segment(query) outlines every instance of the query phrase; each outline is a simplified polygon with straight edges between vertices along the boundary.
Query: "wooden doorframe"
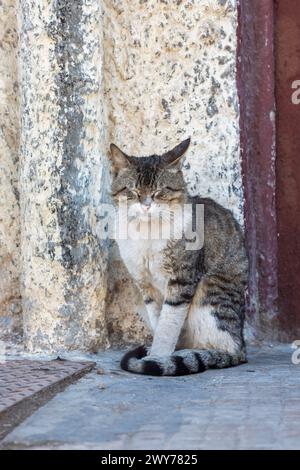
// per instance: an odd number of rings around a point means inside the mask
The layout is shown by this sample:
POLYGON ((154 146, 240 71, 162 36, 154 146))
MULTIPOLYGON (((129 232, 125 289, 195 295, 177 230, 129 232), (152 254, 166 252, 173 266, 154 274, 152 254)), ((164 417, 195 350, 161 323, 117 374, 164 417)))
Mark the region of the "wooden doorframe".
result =
POLYGON ((240 107, 240 123, 242 170, 244 193, 244 209, 246 245, 250 261, 250 269, 247 302, 248 318, 254 326, 257 333, 265 338, 279 339, 278 318, 277 233, 276 206, 275 196, 276 184, 276 174, 275 170, 276 156, 275 90, 274 29, 274 7, 273 0, 238 0, 238 40, 237 63, 237 78, 240 107))

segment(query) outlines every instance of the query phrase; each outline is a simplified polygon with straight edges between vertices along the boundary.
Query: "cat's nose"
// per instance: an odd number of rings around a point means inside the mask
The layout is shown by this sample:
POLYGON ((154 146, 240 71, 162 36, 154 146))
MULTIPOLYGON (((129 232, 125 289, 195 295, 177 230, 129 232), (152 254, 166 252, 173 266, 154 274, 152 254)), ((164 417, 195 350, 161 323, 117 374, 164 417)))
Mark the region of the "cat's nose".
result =
POLYGON ((149 211, 150 207, 151 207, 152 199, 152 198, 148 196, 141 201, 141 205, 144 211, 145 212, 149 211))

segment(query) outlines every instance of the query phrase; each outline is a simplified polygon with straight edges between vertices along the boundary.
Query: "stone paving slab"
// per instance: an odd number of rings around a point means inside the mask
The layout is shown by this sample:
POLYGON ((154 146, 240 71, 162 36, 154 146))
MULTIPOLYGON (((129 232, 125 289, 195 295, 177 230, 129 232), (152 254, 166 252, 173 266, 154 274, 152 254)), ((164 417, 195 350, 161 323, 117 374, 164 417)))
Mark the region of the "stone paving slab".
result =
POLYGON ((94 367, 94 363, 90 362, 74 362, 57 359, 50 361, 14 360, 9 360, 0 363, 0 438, 3 438, 15 425, 19 423, 28 416, 40 406, 44 404, 58 392, 63 390, 66 386, 78 379, 88 372, 94 367))
POLYGON ((100 449, 107 450, 122 449, 166 449, 300 449, 300 366, 292 363, 291 356, 294 351, 289 345, 250 350, 248 364, 226 370, 211 370, 201 374, 175 378, 138 376, 120 370, 119 363, 122 351, 107 351, 98 355, 97 366, 102 370, 95 370, 58 395, 28 418, 4 439, 3 449, 100 449))

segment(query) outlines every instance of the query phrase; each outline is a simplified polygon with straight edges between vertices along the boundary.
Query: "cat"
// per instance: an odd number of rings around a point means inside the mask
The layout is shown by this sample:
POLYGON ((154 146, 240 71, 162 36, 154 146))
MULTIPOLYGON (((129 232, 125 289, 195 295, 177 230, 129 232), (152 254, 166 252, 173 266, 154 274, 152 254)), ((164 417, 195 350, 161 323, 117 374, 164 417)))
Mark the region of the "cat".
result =
MULTIPOLYGON (((121 366, 124 370, 140 374, 174 376, 202 372, 209 368, 223 368, 238 365, 247 361, 243 331, 245 311, 244 295, 247 282, 248 266, 242 230, 230 211, 211 199, 198 196, 192 197, 188 194, 182 171, 182 158, 189 146, 191 139, 187 139, 165 154, 145 157, 128 156, 112 143, 110 153, 112 180, 112 196, 118 212, 122 204, 127 204, 129 218, 138 222, 140 231, 143 225, 149 227, 149 216, 155 222, 167 223, 171 216, 176 217, 174 207, 204 205, 204 244, 196 249, 186 249, 186 229, 190 229, 194 219, 190 216, 181 228, 180 238, 141 239, 131 236, 127 239, 118 239, 121 257, 140 291, 144 300, 149 324, 153 333, 153 342, 150 348, 143 345, 127 352, 121 360, 121 366)), ((176 218, 174 224, 176 232, 176 218)))

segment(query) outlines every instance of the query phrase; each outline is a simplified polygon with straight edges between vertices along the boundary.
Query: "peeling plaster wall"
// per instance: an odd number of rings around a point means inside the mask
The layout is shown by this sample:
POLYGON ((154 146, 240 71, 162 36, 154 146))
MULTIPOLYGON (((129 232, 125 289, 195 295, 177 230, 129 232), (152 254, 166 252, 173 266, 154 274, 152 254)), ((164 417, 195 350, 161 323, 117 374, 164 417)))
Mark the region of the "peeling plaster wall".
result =
MULTIPOLYGON (((235 0, 104 0, 104 48, 105 95, 107 99, 110 139, 130 154, 138 156, 163 152, 191 135, 192 143, 187 155, 184 171, 190 193, 211 197, 232 210, 242 223, 242 187, 240 163, 239 130, 239 112, 236 79, 237 7, 235 0)), ((140 340, 144 334, 136 314, 139 309, 140 301, 125 271, 121 270, 117 253, 111 260, 110 295, 108 304, 107 319, 113 318, 112 328, 115 333, 114 339, 120 340, 130 332, 130 339, 140 340)))
POLYGON ((110 141, 114 142, 131 154, 144 155, 169 149, 188 136, 192 136, 192 144, 186 156, 184 171, 190 193, 211 196, 232 210, 242 222, 242 198, 239 144, 239 114, 236 85, 237 9, 236 0, 75 0, 19 0, 18 5, 20 92, 17 85, 17 45, 15 0, 4 0, 0 5, 0 50, 1 162, 0 267, 3 280, 0 289, 0 315, 6 320, 20 318, 20 275, 25 339, 28 350, 37 352, 56 351, 67 349, 94 350, 108 346, 150 339, 147 325, 139 319, 138 312, 143 313, 142 303, 118 254, 118 247, 98 239, 99 203, 107 197, 109 186, 107 151, 110 141), (18 126, 18 98, 21 102, 21 132, 18 126), (20 176, 17 154, 20 138, 20 176), (20 190, 20 211, 18 200, 18 185, 20 190))
POLYGON ((5 0, 0 3, 0 281, 0 339, 11 332, 16 333, 21 331, 22 322, 19 280, 20 274, 20 224, 19 201, 18 174, 19 117, 17 63, 17 48, 18 42, 15 0, 5 0))

